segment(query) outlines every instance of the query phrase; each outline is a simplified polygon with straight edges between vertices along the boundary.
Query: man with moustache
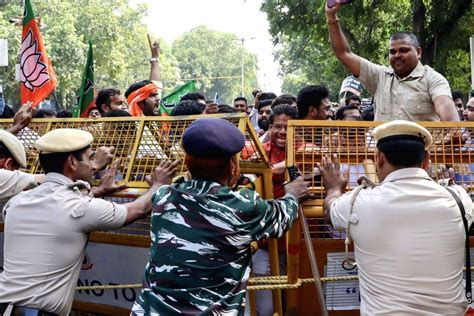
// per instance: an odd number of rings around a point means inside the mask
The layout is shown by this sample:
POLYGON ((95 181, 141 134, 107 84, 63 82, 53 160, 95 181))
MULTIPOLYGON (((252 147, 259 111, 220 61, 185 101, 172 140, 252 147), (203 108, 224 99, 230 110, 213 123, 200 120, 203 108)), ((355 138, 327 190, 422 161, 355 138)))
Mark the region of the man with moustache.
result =
MULTIPOLYGON (((68 315, 71 309, 76 285, 90 232, 98 230, 108 230, 117 229, 147 215, 151 210, 151 196, 161 185, 169 183, 172 175, 176 170, 177 162, 162 161, 150 178, 150 190, 133 202, 125 204, 118 204, 93 197, 90 191, 90 184, 94 175, 94 151, 90 148, 94 138, 89 132, 73 129, 56 129, 45 134, 36 142, 40 163, 46 174, 43 183, 34 189, 23 192, 8 201, 2 213, 5 225, 4 236, 4 269, 0 276, 0 315, 8 309, 6 315, 68 315)), ((106 174, 114 182, 115 171, 114 167, 107 170, 106 174)))
POLYGON ((396 119, 415 121, 450 121, 459 122, 459 116, 451 96, 451 92, 448 81, 440 74, 426 65, 422 65, 420 61, 422 51, 417 38, 413 33, 401 32, 392 34, 389 44, 388 51, 390 67, 381 66, 373 63, 355 54, 351 50, 340 25, 337 14, 340 8, 340 0, 336 0, 336 5, 330 8, 326 4, 326 14, 331 44, 336 56, 354 76, 358 78, 369 92, 374 96, 376 106, 375 111, 375 121, 390 121, 396 119))

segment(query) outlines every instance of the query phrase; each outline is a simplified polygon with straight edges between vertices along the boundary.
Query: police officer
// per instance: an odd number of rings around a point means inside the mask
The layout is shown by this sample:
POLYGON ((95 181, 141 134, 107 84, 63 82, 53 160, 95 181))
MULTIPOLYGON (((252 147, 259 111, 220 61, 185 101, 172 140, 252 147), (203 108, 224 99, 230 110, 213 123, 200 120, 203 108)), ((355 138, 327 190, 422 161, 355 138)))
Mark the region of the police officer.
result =
MULTIPOLYGON (((327 194, 324 206, 327 217, 335 228, 341 230, 346 229, 354 241, 354 249, 359 273, 361 304, 361 315, 373 315, 377 314, 398 315, 430 314, 443 315, 463 315, 466 305, 462 280, 463 272, 464 249, 466 234, 460 208, 451 194, 444 188, 430 178, 426 171, 430 157, 428 149, 432 143, 432 137, 426 129, 414 122, 402 121, 394 121, 377 126, 372 133, 377 143, 377 175, 381 183, 373 188, 359 189, 343 194, 348 181, 340 171, 338 160, 325 158, 320 169, 323 174, 324 186, 327 194)), ((468 226, 471 222, 472 204, 470 197, 460 186, 454 186, 451 191, 462 201, 468 226)))
POLYGON ((43 179, 43 175, 35 175, 22 172, 18 170, 20 167, 25 168, 27 163, 25 150, 22 144, 16 136, 4 130, 0 130, 0 200, 4 200, 13 196, 30 187, 34 187, 43 179))
POLYGON ((308 194, 308 190, 303 181, 299 179, 285 186, 286 193, 282 198, 270 201, 262 200, 254 190, 244 189, 237 191, 231 190, 239 177, 240 171, 237 155, 244 147, 245 139, 242 133, 230 122, 219 118, 204 118, 195 121, 185 130, 182 142, 186 155, 186 166, 193 178, 178 185, 163 186, 155 195, 151 224, 152 243, 149 262, 146 267, 145 273, 144 288, 132 309, 132 315, 174 315, 178 314, 193 315, 235 315, 243 313, 247 283, 249 277, 251 256, 250 243, 257 240, 281 237, 291 226, 297 216, 298 202, 308 194))
POLYGON ((146 193, 133 202, 122 205, 93 197, 88 193, 94 173, 92 143, 94 138, 89 132, 72 129, 56 129, 47 133, 36 142, 40 163, 46 174, 44 182, 34 189, 21 193, 9 200, 4 209, 4 270, 0 277, 0 313, 9 305, 13 305, 13 314, 24 312, 29 309, 40 315, 68 315, 72 305, 74 293, 89 234, 91 231, 117 229, 147 215, 151 209, 151 196, 161 185, 169 183, 170 178, 176 169, 177 162, 162 161, 151 177, 151 187, 146 193))

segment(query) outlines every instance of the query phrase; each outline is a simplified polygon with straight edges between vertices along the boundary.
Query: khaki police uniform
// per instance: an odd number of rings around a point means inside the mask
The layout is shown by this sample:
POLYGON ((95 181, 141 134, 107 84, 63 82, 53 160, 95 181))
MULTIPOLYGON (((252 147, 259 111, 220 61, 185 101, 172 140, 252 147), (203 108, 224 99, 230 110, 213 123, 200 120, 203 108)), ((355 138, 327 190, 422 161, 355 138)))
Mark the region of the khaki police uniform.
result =
MULTIPOLYGON (((373 315, 377 314, 392 315, 463 315, 466 305, 462 280, 464 261, 465 232, 460 210, 456 202, 448 191, 430 178, 426 171, 420 168, 403 168, 390 173, 379 186, 361 190, 355 198, 355 202, 351 211, 351 202, 356 191, 349 192, 334 201, 329 212, 334 228, 344 230, 350 222, 350 234, 354 242, 355 257, 358 264, 361 304, 361 315, 373 315)), ((427 130, 412 122, 395 121, 381 125, 374 130, 374 138, 379 142, 385 138, 400 135, 420 136, 425 139, 425 150, 433 142, 427 130)), ((463 203, 469 226, 472 220, 472 202, 465 190, 458 186, 453 187, 463 203)))
MULTIPOLYGON (((0 202, 9 198, 28 188, 36 186, 35 176, 33 175, 18 171, 11 171, 4 169, 0 169, 0 202)), ((23 145, 17 137, 6 131, 0 129, 0 143, 8 149, 19 166, 25 168, 26 166, 26 154, 23 145)))
POLYGON ((12 171, 4 169, 0 169, 0 201, 7 199, 17 194, 30 187, 37 186, 35 177, 33 174, 29 174, 19 171, 12 171))
MULTIPOLYGON (((111 230, 123 226, 127 215, 126 207, 105 200, 94 198, 88 194, 89 185, 82 181, 73 182, 70 178, 58 173, 48 173, 41 185, 31 190, 23 192, 8 201, 3 211, 5 225, 4 236, 4 270, 0 277, 0 303, 11 303, 16 306, 34 308, 61 315, 68 315, 72 305, 77 281, 84 255, 89 233, 96 230, 111 230)), ((69 141, 67 152, 75 150, 79 147, 83 148, 93 140, 89 133, 81 131, 90 135, 84 140, 69 141)), ((55 152, 55 145, 48 140, 49 147, 48 152, 55 152)), ((66 137, 74 136, 66 133, 66 137)), ((36 147, 47 148, 46 145, 36 147)))
POLYGON ((439 121, 440 119, 436 113, 434 107, 434 102, 437 97, 443 95, 451 97, 451 91, 448 81, 440 74, 427 65, 422 65, 420 61, 410 75, 405 78, 399 78, 391 67, 387 67, 375 64, 363 58, 361 60, 361 71, 358 79, 362 82, 367 90, 373 95, 376 106, 375 113, 375 121, 390 121, 395 119, 413 121, 439 121))

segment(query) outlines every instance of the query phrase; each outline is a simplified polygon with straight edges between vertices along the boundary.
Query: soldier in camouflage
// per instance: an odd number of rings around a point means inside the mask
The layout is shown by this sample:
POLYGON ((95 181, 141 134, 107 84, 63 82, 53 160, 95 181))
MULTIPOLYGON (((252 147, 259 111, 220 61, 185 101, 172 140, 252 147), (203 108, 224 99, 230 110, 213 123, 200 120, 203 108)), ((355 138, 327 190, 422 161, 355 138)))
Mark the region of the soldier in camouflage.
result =
POLYGON ((235 183, 240 173, 238 161, 236 154, 242 150, 245 140, 241 132, 231 123, 225 120, 216 118, 203 118, 192 123, 183 135, 183 146, 186 153, 186 164, 193 178, 178 185, 167 185, 160 188, 153 197, 153 209, 151 223, 151 241, 150 258, 145 270, 144 287, 133 307, 131 315, 243 315, 246 289, 250 271, 251 252, 250 243, 257 240, 281 237, 296 219, 299 200, 307 196, 308 192, 306 185, 301 179, 292 182, 285 186, 286 194, 279 200, 263 200, 253 190, 245 189, 236 192, 230 189, 235 183))

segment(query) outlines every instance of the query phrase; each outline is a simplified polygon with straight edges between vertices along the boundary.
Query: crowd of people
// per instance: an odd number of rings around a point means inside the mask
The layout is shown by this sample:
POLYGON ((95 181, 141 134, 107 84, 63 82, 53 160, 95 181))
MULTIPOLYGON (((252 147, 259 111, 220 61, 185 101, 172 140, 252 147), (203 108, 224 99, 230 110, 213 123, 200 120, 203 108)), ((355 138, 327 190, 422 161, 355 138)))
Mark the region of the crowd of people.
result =
MULTIPOLYGON (((349 182, 336 156, 327 156, 315 166, 325 188, 324 208, 327 220, 337 229, 346 230, 348 240, 353 239, 359 271, 362 315, 385 314, 414 314, 463 315, 470 295, 464 295, 463 278, 464 253, 472 211, 472 200, 463 188, 445 180, 441 186, 427 174, 433 136, 416 121, 474 121, 474 98, 470 98, 464 107, 462 95, 451 91, 447 79, 419 61, 421 52, 416 35, 402 32, 391 35, 388 52, 390 67, 375 64, 353 53, 347 43, 337 14, 341 6, 337 0, 335 6, 325 8, 331 43, 336 56, 373 96, 369 106, 364 106, 359 93, 347 93, 336 105, 330 102, 330 93, 324 85, 306 85, 295 95, 254 90, 252 100, 237 96, 231 105, 218 104, 198 92, 186 93, 170 114, 174 116, 207 114, 189 125, 182 137, 185 163, 191 177, 179 183, 170 183, 180 161, 163 160, 148 178, 150 189, 132 203, 118 204, 101 198, 125 187, 115 184, 117 165, 113 163, 113 148, 101 147, 93 151, 94 136, 85 130, 55 129, 39 137, 35 145, 45 175, 24 173, 20 169, 26 167, 26 154, 22 142, 16 136, 33 118, 70 117, 69 111, 33 110, 30 104, 24 104, 15 115, 13 125, 0 133, 0 199, 7 201, 2 212, 4 223, 4 259, 0 282, 0 314, 13 315, 30 312, 34 315, 69 315, 74 297, 74 292, 90 232, 98 230, 114 230, 151 214, 151 244, 149 261, 145 265, 143 288, 131 311, 131 315, 243 315, 246 305, 246 287, 252 269, 254 275, 269 275, 269 256, 265 239, 283 237, 297 217, 300 202, 309 197, 308 187, 301 177, 285 183, 288 120, 311 120, 316 125, 322 120, 356 121, 361 120, 389 121, 371 131, 376 144, 377 185, 362 184, 358 189, 345 193, 349 182), (240 174, 238 155, 245 147, 245 136, 231 123, 212 114, 244 112, 254 127, 271 163, 274 200, 264 200, 254 191, 247 188, 233 191, 240 174), (102 181, 96 188, 90 185, 98 173, 102 181), (254 241, 260 242, 256 251, 249 246, 254 241)), ((159 45, 153 42, 150 79, 132 84, 123 95, 118 88, 99 89, 94 107, 88 109, 88 117, 158 116, 162 90, 159 65, 159 45)), ((272 298, 268 291, 257 292, 257 315, 273 315, 272 298)), ((281 239, 279 249, 284 257, 286 243, 281 239)), ((6 107, 2 115, 14 117, 6 107)))

